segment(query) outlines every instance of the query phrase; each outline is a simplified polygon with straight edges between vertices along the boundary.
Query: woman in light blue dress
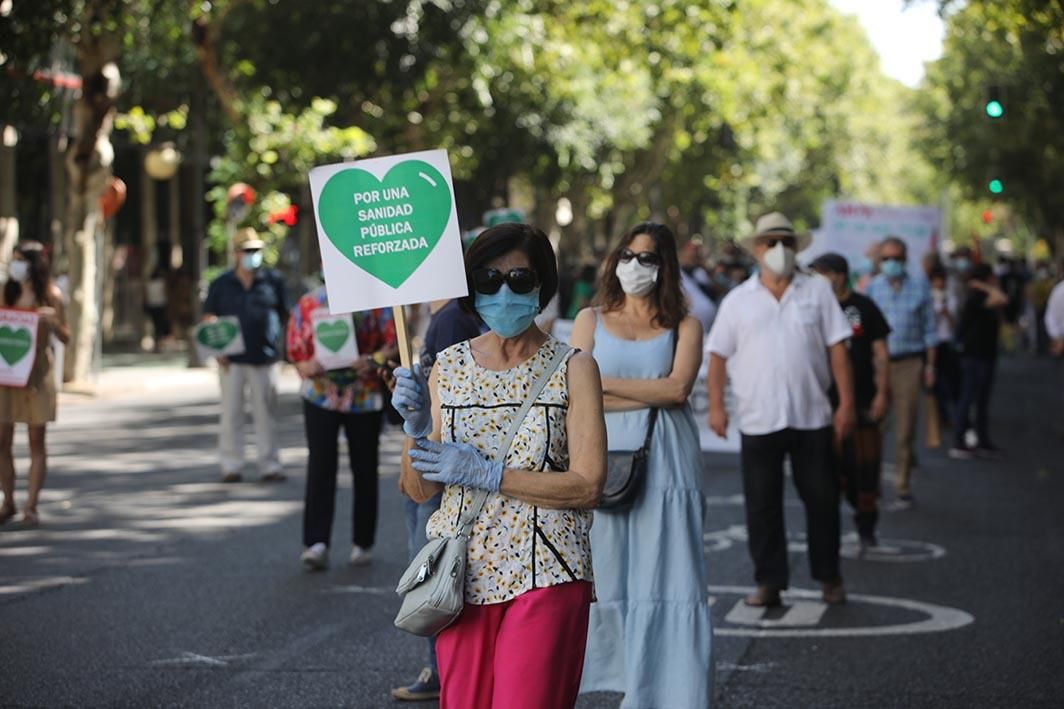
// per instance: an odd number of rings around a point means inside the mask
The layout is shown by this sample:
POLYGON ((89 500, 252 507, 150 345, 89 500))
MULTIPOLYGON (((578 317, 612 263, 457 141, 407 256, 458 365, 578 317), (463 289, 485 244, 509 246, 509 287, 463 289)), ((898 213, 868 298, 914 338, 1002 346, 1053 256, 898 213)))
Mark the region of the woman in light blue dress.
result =
POLYGON ((590 536, 597 600, 592 606, 581 692, 608 691, 625 693, 622 709, 703 709, 711 706, 713 690, 712 632, 703 546, 703 501, 699 433, 687 400, 701 364, 703 336, 701 324, 688 314, 680 280, 675 241, 667 226, 643 222, 627 232, 606 263, 595 307, 580 312, 573 327, 572 345, 593 353, 602 373, 609 450, 635 450, 643 446, 651 407, 660 408, 651 444, 647 478, 639 496, 629 509, 596 511, 590 536))

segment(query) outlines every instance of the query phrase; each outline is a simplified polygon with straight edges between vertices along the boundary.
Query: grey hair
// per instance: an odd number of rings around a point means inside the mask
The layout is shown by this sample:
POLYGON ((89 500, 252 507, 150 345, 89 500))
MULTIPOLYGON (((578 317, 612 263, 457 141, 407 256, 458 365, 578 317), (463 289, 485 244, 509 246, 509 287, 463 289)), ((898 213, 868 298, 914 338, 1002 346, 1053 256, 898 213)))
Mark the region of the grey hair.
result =
POLYGON ((907 243, 900 237, 893 235, 887 235, 880 243, 880 248, 890 244, 897 246, 907 255, 907 243))

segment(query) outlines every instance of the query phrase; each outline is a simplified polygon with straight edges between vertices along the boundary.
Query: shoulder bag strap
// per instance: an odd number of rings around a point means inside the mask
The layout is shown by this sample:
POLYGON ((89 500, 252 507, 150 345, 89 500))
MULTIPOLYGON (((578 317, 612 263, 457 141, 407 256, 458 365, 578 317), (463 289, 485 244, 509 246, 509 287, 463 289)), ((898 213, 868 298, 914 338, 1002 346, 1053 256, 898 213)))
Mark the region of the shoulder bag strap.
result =
MULTIPOLYGON (((552 376, 556 371, 572 348, 559 342, 558 349, 539 376, 533 383, 522 405, 512 420, 508 431, 499 448, 499 459, 504 462, 510 446, 525 418, 552 376)), ((471 532, 474 522, 479 515, 488 496, 488 491, 478 489, 474 494, 472 504, 467 513, 462 515, 459 536, 468 537, 471 532)))
MULTIPOLYGON (((648 421, 648 427, 643 446, 643 450, 649 450, 659 412, 659 407, 655 407, 651 409, 648 421)), ((674 361, 678 343, 679 331, 679 324, 673 330, 672 356, 674 361)))

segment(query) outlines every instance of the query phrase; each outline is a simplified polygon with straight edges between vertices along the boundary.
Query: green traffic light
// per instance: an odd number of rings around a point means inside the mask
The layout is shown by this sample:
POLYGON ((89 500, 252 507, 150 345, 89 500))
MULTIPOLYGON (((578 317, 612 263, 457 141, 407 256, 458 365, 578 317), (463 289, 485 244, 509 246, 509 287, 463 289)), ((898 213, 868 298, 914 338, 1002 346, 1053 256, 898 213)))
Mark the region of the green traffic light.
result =
POLYGON ((1002 117, 1004 113, 1004 109, 1003 104, 999 101, 995 99, 988 101, 985 106, 986 115, 992 118, 998 118, 1002 117))
POLYGON ((990 180, 988 184, 988 188, 991 193, 996 194, 1001 194, 1004 190, 1004 185, 1001 179, 995 179, 990 180))

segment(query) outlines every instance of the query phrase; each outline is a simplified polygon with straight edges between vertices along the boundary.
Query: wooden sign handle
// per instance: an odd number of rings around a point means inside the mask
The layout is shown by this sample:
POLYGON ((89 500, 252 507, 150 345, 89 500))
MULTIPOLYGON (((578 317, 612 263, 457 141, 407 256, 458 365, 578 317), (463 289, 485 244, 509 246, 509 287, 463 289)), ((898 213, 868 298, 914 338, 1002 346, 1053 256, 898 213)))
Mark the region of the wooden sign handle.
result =
POLYGON ((392 310, 398 341, 400 360, 401 366, 411 370, 412 367, 412 353, 410 345, 410 339, 405 317, 405 312, 403 306, 393 306, 392 310))

